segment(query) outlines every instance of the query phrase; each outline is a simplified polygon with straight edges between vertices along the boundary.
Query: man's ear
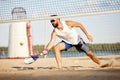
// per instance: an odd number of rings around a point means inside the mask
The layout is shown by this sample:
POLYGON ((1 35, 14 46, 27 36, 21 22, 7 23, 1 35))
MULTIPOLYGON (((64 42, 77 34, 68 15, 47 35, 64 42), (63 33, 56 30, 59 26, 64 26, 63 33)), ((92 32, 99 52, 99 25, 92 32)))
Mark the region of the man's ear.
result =
POLYGON ((57 18, 56 21, 59 22, 60 22, 60 18, 57 18))

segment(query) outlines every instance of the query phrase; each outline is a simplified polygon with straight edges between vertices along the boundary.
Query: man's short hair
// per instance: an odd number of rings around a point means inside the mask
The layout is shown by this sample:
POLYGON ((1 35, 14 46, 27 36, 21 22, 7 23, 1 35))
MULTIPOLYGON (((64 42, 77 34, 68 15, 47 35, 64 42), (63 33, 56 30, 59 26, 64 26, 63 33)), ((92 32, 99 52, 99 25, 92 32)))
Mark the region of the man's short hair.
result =
POLYGON ((57 16, 59 15, 50 15, 52 17, 57 16))

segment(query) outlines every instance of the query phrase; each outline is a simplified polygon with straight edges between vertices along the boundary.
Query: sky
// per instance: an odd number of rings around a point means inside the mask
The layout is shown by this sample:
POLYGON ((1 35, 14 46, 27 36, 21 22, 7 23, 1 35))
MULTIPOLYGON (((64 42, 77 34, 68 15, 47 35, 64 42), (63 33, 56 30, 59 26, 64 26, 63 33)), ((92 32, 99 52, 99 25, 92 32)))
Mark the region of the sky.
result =
MULTIPOLYGON (((4 21, 8 20, 8 21, 12 20, 13 16, 11 14, 12 10, 17 7, 23 7, 26 11, 27 15, 25 16, 29 19, 32 19, 39 18, 39 19, 47 17, 51 15, 52 14, 56 14, 60 16, 66 16, 70 18, 61 18, 61 21, 67 20, 71 20, 79 22, 85 27, 89 34, 93 37, 93 42, 91 43, 115 43, 120 42, 120 13, 116 13, 119 12, 120 12, 120 0, 13 0, 0 0, 0 22, 6 20, 4 21), (96 14, 101 14, 99 13, 104 13, 104 14, 105 15, 95 15, 96 14), (72 15, 77 15, 77 17, 70 17, 72 15), (105 14, 105 12, 107 12, 111 14, 105 14), (111 13, 111 10, 113 12, 111 13), (95 14, 93 15, 91 14, 95 14)), ((32 41, 33 45, 45 45, 49 42, 51 34, 53 28, 49 21, 50 20, 42 20, 38 21, 32 21, 31 23, 31 27, 32 41)), ((0 46, 8 46, 9 38, 9 25, 14 23, 1 23, 0 26, 0 46)), ((85 42, 90 43, 87 39, 86 37, 80 29, 76 28, 77 31, 85 41, 85 42)), ((58 39, 57 37, 55 44, 60 41, 59 37, 58 39)), ((18 9, 17 11, 19 11, 18 9)))
MULTIPOLYGON (((21 7, 25 9, 27 14, 27 18, 31 19, 38 18, 44 18, 54 14, 56 14, 60 16, 78 15, 82 15, 93 14, 104 12, 103 13, 107 11, 110 12, 110 11, 114 12, 120 10, 120 0, 13 0, 15 1, 11 0, 0 0, 0 21, 1 19, 3 20, 7 20, 5 19, 9 20, 13 18, 11 14, 12 10, 17 7, 21 7)), ((20 10, 15 10, 18 11, 20 10)))
MULTIPOLYGON (((97 15, 91 16, 77 17, 65 18, 61 18, 61 21, 70 20, 76 21, 81 23, 86 29, 89 34, 93 37, 93 41, 92 43, 115 43, 120 42, 120 13, 115 13, 117 14, 111 14, 97 15)), ((33 45, 45 45, 49 42, 52 30, 53 30, 53 28, 49 21, 50 20, 42 20, 40 21, 32 21, 31 23, 31 27, 32 41, 33 45)), ((5 24, 0 24, 0 46, 8 46, 9 38, 9 25, 14 23, 7 23, 5 24)), ((76 30, 87 43, 91 43, 91 42, 88 41, 86 37, 83 33, 79 28, 75 28, 76 30)), ((55 44, 60 41, 62 41, 58 38, 57 37, 55 44)))

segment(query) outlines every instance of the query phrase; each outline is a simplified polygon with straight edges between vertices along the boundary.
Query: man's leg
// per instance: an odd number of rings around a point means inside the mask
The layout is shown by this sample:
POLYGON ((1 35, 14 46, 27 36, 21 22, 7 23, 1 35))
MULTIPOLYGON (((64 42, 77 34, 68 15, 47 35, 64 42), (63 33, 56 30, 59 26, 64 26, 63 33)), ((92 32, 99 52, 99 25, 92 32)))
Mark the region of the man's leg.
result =
POLYGON ((79 43, 79 44, 75 46, 78 51, 82 51, 81 50, 85 52, 87 56, 91 58, 94 62, 100 65, 100 61, 99 60, 93 53, 83 40, 79 43))
POLYGON ((101 67, 109 67, 113 64, 113 60, 109 62, 102 64, 104 63, 101 63, 99 59, 90 51, 85 53, 88 55, 86 56, 88 56, 96 63, 101 67))
POLYGON ((90 52, 86 52, 87 56, 91 58, 93 61, 99 65, 100 65, 100 60, 91 52, 93 51, 88 51, 90 52))
POLYGON ((85 43, 86 42, 81 42, 83 43, 79 43, 79 44, 75 46, 78 51, 82 50, 83 51, 85 52, 88 57, 89 57, 96 63, 101 67, 107 67, 112 65, 113 61, 112 61, 108 63, 104 63, 106 64, 101 63, 100 61, 93 53, 90 49, 85 43))
POLYGON ((54 48, 55 56, 58 67, 60 70, 62 67, 62 63, 61 54, 60 54, 62 50, 65 50, 66 49, 63 43, 58 43, 54 48))

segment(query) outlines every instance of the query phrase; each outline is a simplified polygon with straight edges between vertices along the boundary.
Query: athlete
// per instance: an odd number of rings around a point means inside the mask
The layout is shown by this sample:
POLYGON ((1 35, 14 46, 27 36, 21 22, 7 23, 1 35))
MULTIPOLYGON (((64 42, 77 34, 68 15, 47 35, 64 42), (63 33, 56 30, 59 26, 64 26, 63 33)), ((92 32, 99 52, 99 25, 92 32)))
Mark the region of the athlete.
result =
POLYGON ((57 19, 51 19, 50 21, 52 25, 54 28, 51 35, 51 38, 45 49, 44 48, 43 53, 44 55, 48 53, 51 48, 53 47, 56 37, 56 36, 60 38, 61 38, 62 41, 57 44, 58 45, 55 45, 54 49, 54 53, 59 70, 60 69, 62 69, 62 65, 61 54, 60 56, 61 51, 67 50, 71 48, 71 47, 75 47, 78 51, 82 51, 86 53, 86 55, 92 59, 93 61, 99 65, 100 65, 100 61, 99 60, 93 53, 83 40, 80 36, 75 29, 72 28, 76 27, 82 30, 83 32, 86 36, 89 41, 93 41, 93 40, 92 36, 88 34, 88 33, 82 24, 78 22, 68 20, 64 21, 60 21, 60 18, 55 18, 57 19))

